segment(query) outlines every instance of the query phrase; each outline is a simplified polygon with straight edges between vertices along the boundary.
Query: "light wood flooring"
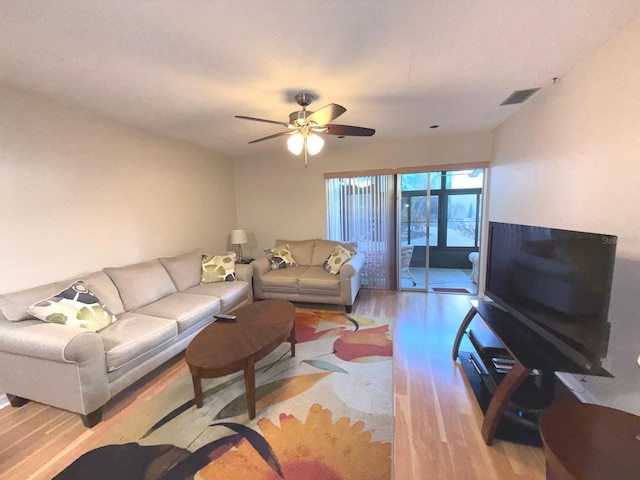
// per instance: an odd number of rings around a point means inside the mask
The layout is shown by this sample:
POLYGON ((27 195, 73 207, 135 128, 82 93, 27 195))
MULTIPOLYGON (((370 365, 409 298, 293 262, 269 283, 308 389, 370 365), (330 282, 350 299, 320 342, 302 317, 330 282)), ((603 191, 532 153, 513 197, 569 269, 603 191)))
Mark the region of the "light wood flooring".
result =
MULTIPOLYGON (((540 480, 545 478, 544 457, 541 449, 496 440, 491 448, 485 445, 480 434, 482 414, 467 383, 459 363, 451 361, 451 345, 460 322, 469 308, 468 297, 460 295, 442 295, 417 292, 399 292, 363 290, 353 311, 358 314, 394 318, 394 398, 394 480, 460 479, 499 480, 519 479, 540 480)), ((19 409, 8 407, 0 410, 0 479, 50 479, 78 456, 94 447, 112 425, 124 420, 187 368, 179 356, 108 403, 105 408, 103 421, 92 429, 85 429, 77 415, 31 402, 19 409)))

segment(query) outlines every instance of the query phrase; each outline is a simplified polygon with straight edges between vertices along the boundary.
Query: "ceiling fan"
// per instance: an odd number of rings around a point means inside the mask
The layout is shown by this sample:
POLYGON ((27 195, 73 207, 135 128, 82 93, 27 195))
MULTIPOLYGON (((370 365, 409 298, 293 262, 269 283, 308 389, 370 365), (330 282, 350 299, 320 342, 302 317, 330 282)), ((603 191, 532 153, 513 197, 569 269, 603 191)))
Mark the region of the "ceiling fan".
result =
POLYGON ((312 94, 307 92, 301 92, 296 95, 295 100, 303 109, 290 113, 289 118, 289 123, 246 116, 236 116, 236 118, 280 125, 287 128, 288 130, 248 142, 251 144, 283 136, 290 135, 287 143, 289 151, 299 156, 304 150, 305 162, 305 168, 307 168, 307 154, 314 155, 320 152, 324 144, 320 134, 336 135, 340 138, 347 136, 371 136, 375 134, 375 129, 345 125, 339 125, 330 123, 341 115, 346 112, 346 108, 340 105, 332 103, 314 111, 308 111, 307 108, 314 98, 312 94))

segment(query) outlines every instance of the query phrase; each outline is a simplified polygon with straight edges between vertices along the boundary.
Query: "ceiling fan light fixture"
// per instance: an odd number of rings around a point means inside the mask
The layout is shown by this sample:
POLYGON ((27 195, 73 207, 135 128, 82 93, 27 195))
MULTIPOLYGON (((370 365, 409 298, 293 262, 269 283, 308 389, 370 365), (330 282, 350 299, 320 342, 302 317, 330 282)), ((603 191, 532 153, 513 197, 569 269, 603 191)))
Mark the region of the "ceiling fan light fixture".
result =
POLYGON ((289 151, 295 155, 300 155, 304 147, 304 137, 298 132, 291 135, 287 141, 287 147, 289 151))
POLYGON ((307 139, 307 150, 310 155, 315 155, 319 153, 322 149, 324 145, 324 141, 318 134, 312 133, 307 139))
POLYGON ((345 107, 332 103, 314 111, 307 110, 314 97, 311 93, 301 92, 295 96, 295 100, 302 109, 290 113, 289 122, 285 122, 245 116, 236 116, 236 118, 284 126, 287 130, 248 142, 252 144, 288 135, 287 144, 288 150, 295 155, 300 155, 304 152, 305 169, 307 165, 308 155, 317 155, 324 147, 323 134, 333 135, 342 138, 346 136, 366 137, 374 135, 375 130, 370 128, 333 124, 332 122, 347 111, 345 107))

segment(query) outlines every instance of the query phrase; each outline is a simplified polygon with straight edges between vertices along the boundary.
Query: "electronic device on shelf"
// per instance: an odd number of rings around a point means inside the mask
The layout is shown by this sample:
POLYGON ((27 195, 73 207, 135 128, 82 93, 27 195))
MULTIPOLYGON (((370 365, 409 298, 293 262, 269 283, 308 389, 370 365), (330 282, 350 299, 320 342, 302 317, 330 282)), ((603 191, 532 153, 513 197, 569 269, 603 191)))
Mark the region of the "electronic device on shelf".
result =
POLYGON ((213 316, 219 321, 228 322, 235 322, 237 318, 235 315, 229 314, 224 314, 220 313, 213 316))
POLYGON ((489 223, 485 296, 515 320, 526 327, 524 334, 531 333, 531 342, 548 342, 563 356, 571 361, 551 366, 553 370, 594 375, 611 376, 602 366, 602 360, 607 354, 610 327, 608 313, 617 239, 614 235, 581 232, 542 227, 494 222, 489 223))
POLYGON ((488 446, 497 438, 537 445, 542 443, 536 427, 541 414, 553 401, 556 395, 556 371, 594 375, 611 376, 602 366, 608 347, 610 325, 607 318, 611 290, 617 238, 615 236, 513 224, 489 222, 485 297, 471 301, 471 308, 462 321, 455 338, 452 353, 452 359, 459 359, 485 417, 480 431, 488 446), (460 352, 459 347, 466 333, 475 352, 460 352), (468 329, 470 323, 478 315, 488 328, 468 329))
POLYGON ((501 368, 508 369, 512 368, 516 361, 511 358, 495 357, 491 358, 491 360, 496 368, 501 368))

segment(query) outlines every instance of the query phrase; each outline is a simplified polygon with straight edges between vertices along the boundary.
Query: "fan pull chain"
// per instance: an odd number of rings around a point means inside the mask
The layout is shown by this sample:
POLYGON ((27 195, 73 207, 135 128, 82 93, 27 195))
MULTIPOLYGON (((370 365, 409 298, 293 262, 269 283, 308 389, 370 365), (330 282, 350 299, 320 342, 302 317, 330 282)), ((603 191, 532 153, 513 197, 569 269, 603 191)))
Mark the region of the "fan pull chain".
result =
POLYGON ((307 169, 308 165, 308 161, 307 142, 307 138, 305 135, 304 140, 304 146, 303 151, 304 149, 305 166, 305 170, 307 169))

